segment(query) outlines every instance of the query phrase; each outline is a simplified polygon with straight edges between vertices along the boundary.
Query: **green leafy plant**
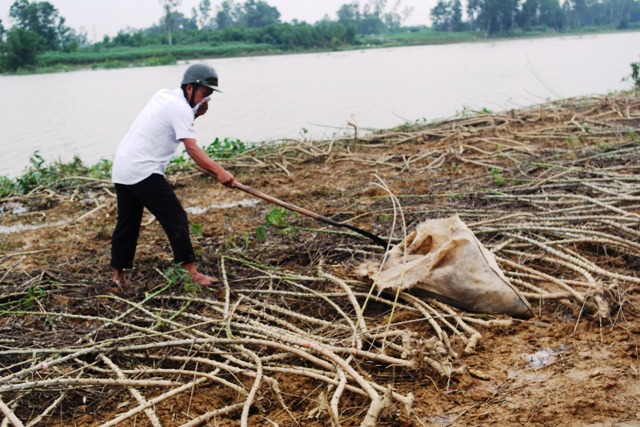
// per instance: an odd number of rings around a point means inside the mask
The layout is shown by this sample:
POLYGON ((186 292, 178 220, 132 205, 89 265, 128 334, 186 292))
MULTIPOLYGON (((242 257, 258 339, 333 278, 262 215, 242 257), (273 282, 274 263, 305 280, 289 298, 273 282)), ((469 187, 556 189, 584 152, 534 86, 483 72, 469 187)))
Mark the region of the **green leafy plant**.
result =
POLYGON ((185 157, 183 152, 183 154, 179 156, 175 156, 170 160, 169 165, 169 169, 179 169, 177 170, 183 169, 193 163, 191 159, 187 157, 185 157))
POLYGON ((191 224, 190 227, 192 235, 197 239, 199 239, 203 237, 203 226, 199 224, 191 224))
POLYGON ((201 287, 198 284, 191 281, 186 281, 188 282, 184 282, 183 289, 185 292, 194 293, 198 293, 202 291, 201 287))
POLYGON ((69 162, 64 163, 59 161, 47 164, 44 158, 39 151, 35 151, 29 158, 30 166, 19 176, 14 179, 4 176, 0 176, 0 195, 4 196, 21 194, 25 194, 38 187, 45 187, 56 190, 72 188, 76 186, 82 182, 76 177, 87 177, 95 179, 108 179, 111 174, 112 161, 105 159, 90 167, 86 166, 77 155, 69 162))
POLYGON ((191 280, 189 274, 187 270, 183 268, 181 263, 179 263, 174 265, 167 269, 165 273, 165 277, 166 277, 170 285, 173 285, 182 281, 191 280))
POLYGON ((0 176, 0 197, 5 197, 9 196, 13 194, 15 189, 13 180, 6 176, 0 176))
POLYGON ((245 152, 253 146, 251 146, 238 139, 225 138, 223 139, 216 138, 213 142, 204 148, 204 150, 211 158, 229 158, 245 152))
POLYGON ((34 306, 38 300, 43 298, 47 295, 45 291, 39 287, 30 287, 27 291, 25 295, 20 301, 20 305, 26 308, 30 308, 34 306))
POLYGON ((381 214, 376 217, 376 221, 382 223, 384 223, 392 219, 393 216, 390 214, 381 214))
POLYGON ((183 283, 183 288, 185 292, 201 292, 201 287, 197 284, 192 281, 188 271, 182 267, 181 262, 170 267, 165 273, 165 277, 167 278, 169 287, 179 283, 183 283))
POLYGON ((103 158, 96 164, 90 167, 88 171, 88 175, 93 178, 98 179, 107 179, 111 177, 112 161, 108 159, 103 158))
POLYGON ((632 70, 630 77, 633 82, 636 89, 640 89, 640 62, 630 63, 632 70))
POLYGON ((257 227, 256 234, 259 239, 265 241, 268 227, 273 227, 279 230, 279 234, 287 234, 291 229, 287 222, 288 217, 295 217, 300 215, 295 212, 292 212, 284 208, 276 208, 272 210, 265 216, 266 222, 257 227))
POLYGON ((24 308, 31 308, 35 305, 37 301, 45 297, 46 293, 42 288, 38 287, 30 287, 20 299, 11 300, 7 302, 0 304, 0 307, 14 305, 18 305, 24 308))
POLYGON ((249 246, 249 232, 248 234, 245 230, 242 234, 242 241, 245 249, 246 248, 249 246))
MULTIPOLYGON (((244 143, 244 142, 238 139, 225 138, 223 139, 216 138, 212 143, 207 146, 203 146, 202 148, 209 157, 216 159, 230 158, 245 152, 255 147, 253 145, 244 143)), ((193 160, 186 155, 186 151, 183 151, 181 155, 172 157, 169 164, 169 170, 172 171, 185 169, 193 166, 193 160)))
POLYGON ((502 174, 502 169, 493 167, 491 170, 491 175, 494 180, 495 185, 501 186, 505 183, 505 179, 503 175, 502 174))

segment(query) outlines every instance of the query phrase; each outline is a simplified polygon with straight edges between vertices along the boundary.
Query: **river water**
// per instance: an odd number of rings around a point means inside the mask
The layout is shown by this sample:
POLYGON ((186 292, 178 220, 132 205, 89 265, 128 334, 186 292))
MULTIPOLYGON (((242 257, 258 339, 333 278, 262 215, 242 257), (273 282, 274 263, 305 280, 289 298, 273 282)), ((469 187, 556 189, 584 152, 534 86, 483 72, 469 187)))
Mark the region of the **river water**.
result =
MULTIPOLYGON (((207 114, 196 121, 199 144, 206 145, 217 137, 238 138, 248 143, 293 138, 328 138, 348 128, 348 121, 362 129, 385 129, 409 122, 449 118, 466 111, 486 109, 498 111, 524 107, 566 97, 597 95, 632 88, 632 82, 621 80, 631 72, 630 63, 640 61, 640 32, 620 33, 382 49, 341 52, 205 60, 218 70, 223 94, 214 94, 207 114)), ((157 89, 178 87, 186 63, 172 66, 82 71, 40 75, 0 77, 0 126, 4 154, 0 159, 0 175, 17 176, 27 166, 30 155, 37 150, 49 161, 67 161, 77 154, 89 165, 103 158, 112 158, 120 140, 139 111, 157 89)))

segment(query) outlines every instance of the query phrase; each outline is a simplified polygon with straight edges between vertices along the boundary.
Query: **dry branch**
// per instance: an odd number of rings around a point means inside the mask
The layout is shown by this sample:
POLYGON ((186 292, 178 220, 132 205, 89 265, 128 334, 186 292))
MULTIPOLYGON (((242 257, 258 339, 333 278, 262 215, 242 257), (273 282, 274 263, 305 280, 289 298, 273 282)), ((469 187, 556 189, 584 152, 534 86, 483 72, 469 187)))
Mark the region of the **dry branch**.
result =
MULTIPOLYGON (((407 383, 401 394, 384 372, 392 368, 399 379, 421 374, 446 383, 465 373, 465 356, 482 350, 482 337, 488 329, 512 327, 512 319, 470 316, 440 302, 403 292, 372 294, 373 286, 356 280, 351 268, 364 260, 384 257, 379 249, 332 230, 300 229, 294 238, 283 233, 264 243, 202 242, 214 250, 222 286, 198 295, 187 293, 160 275, 160 284, 146 276, 135 284, 141 293, 92 299, 101 311, 91 315, 70 305, 51 307, 58 296, 87 305, 85 291, 97 281, 94 274, 106 264, 104 249, 58 267, 24 272, 11 263, 59 257, 47 248, 13 248, 0 256, 2 292, 0 319, 10 326, 43 320, 55 322, 56 334, 43 334, 36 328, 0 339, 4 371, 0 379, 0 408, 12 424, 46 422, 55 408, 72 424, 74 414, 65 407, 72 394, 87 399, 87 406, 111 416, 104 427, 131 421, 144 412, 152 425, 164 423, 160 412, 169 410, 174 395, 211 395, 206 409, 175 410, 173 425, 195 426, 220 417, 252 426, 265 413, 264 402, 275 399, 296 425, 308 415, 329 416, 332 424, 379 426, 398 405, 410 417, 415 399, 407 383), (315 394, 298 399, 318 399, 320 411, 299 407, 287 389, 292 378, 310 382, 315 394), (24 305, 33 289, 40 287, 48 293, 31 308, 24 305), (30 393, 38 392, 53 401, 44 411, 30 393), (70 266, 84 262, 78 269, 92 272, 84 277, 70 266)), ((428 217, 458 213, 493 253, 514 285, 540 304, 540 310, 571 310, 579 322, 604 321, 615 304, 623 311, 623 296, 637 287, 640 252, 640 145, 634 128, 640 109, 639 97, 622 93, 614 99, 589 98, 563 101, 521 111, 457 118, 432 124, 321 141, 285 141, 266 148, 258 148, 224 161, 227 166, 256 181, 255 168, 275 178, 272 190, 309 167, 325 171, 348 163, 353 186, 344 178, 344 195, 330 206, 337 219, 363 225, 399 242, 413 226, 428 217), (426 191, 415 195, 415 183, 426 191), (354 177, 366 174, 366 182, 354 177)), ((74 188, 72 194, 37 187, 30 195, 1 199, 0 203, 22 203, 36 197, 51 203, 72 203, 90 189, 108 192, 103 182, 89 180, 74 188)), ((106 219, 114 204, 110 201, 75 214, 85 228, 106 219)), ((329 201, 335 193, 324 193, 313 184, 305 202, 329 201)), ((202 179, 194 173, 181 173, 175 182, 202 179)), ((80 227, 71 225, 63 233, 80 233, 80 227)), ((93 230, 89 240, 101 234, 93 230)))

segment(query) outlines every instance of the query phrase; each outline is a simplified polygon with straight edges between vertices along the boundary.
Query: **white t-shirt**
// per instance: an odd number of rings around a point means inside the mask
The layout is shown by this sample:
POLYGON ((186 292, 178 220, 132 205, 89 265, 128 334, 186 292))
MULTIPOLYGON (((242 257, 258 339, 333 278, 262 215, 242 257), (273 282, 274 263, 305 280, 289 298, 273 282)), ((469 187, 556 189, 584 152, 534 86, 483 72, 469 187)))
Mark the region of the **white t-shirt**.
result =
POLYGON ((175 153, 177 147, 184 138, 196 139, 195 130, 193 126, 194 114, 183 94, 182 89, 178 88, 173 90, 166 89, 158 91, 150 100, 138 116, 121 142, 115 155, 112 171, 112 182, 129 185, 137 183, 155 173, 164 175, 168 163, 175 153))

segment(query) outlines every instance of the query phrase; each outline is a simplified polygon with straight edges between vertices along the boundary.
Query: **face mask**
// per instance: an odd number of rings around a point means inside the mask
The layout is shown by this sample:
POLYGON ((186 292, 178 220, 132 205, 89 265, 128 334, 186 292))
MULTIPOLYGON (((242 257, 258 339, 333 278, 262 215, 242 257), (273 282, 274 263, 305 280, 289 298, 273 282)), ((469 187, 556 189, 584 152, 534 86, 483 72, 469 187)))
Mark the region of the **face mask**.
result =
POLYGON ((195 114, 198 110, 202 103, 207 102, 212 98, 209 96, 208 96, 204 98, 198 103, 193 107, 192 108, 193 113, 195 114))

